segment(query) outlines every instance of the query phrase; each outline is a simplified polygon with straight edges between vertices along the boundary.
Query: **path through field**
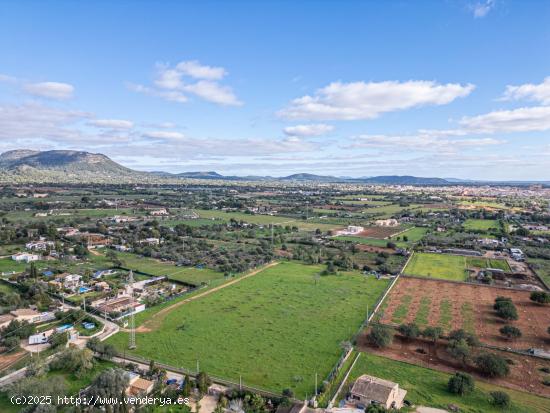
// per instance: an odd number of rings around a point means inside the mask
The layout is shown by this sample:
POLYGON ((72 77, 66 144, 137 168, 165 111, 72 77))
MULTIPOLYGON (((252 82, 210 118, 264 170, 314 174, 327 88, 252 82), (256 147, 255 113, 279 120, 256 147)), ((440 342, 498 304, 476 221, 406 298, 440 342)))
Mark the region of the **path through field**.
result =
MULTIPOLYGON (((247 274, 223 284, 183 300, 173 304, 173 305, 167 307, 152 315, 150 319, 146 321, 140 326, 136 328, 136 332, 145 333, 156 330, 160 325, 165 316, 173 310, 178 307, 222 289, 239 282, 247 278, 251 277, 268 268, 278 265, 280 262, 272 262, 255 270, 247 274)), ((120 331, 128 331, 127 329, 123 329, 120 331)))

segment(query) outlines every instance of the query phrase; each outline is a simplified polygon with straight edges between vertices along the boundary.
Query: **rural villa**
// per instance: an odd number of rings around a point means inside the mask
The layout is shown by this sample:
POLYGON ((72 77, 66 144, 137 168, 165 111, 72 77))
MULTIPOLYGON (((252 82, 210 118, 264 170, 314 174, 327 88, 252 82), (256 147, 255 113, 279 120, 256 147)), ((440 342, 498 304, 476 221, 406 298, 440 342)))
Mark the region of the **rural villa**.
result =
POLYGON ((362 375, 355 382, 350 392, 349 401, 357 406, 359 405, 366 406, 373 404, 379 404, 383 406, 387 409, 400 409, 403 405, 403 401, 407 391, 400 388, 398 384, 390 381, 367 375, 362 375))

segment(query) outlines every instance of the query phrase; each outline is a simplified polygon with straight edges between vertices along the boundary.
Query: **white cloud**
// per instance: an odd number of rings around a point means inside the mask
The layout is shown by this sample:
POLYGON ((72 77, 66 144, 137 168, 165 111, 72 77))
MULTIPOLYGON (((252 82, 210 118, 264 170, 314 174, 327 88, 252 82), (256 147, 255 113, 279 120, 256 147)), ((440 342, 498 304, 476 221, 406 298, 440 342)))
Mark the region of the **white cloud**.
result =
POLYGON ((17 82, 17 78, 8 75, 2 74, 0 74, 0 82, 10 83, 14 83, 17 82))
POLYGON ((503 110, 490 112, 486 114, 470 117, 465 117, 460 120, 461 131, 459 130, 462 134, 471 133, 489 134, 498 133, 529 132, 536 131, 544 131, 550 129, 550 106, 539 106, 535 107, 527 107, 510 110, 503 110))
POLYGON ((184 61, 179 63, 176 67, 177 70, 184 74, 194 78, 201 79, 215 80, 219 80, 226 76, 227 74, 226 70, 222 67, 214 67, 205 65, 201 65, 198 61, 195 60, 191 61, 184 61))
POLYGON ((89 125, 94 126, 99 128, 120 129, 130 129, 134 126, 133 122, 127 120, 109 119, 99 119, 88 122, 89 125))
POLYGON ((297 125, 286 127, 283 130, 286 135, 291 136, 309 137, 316 136, 320 136, 330 132, 335 129, 332 125, 322 124, 306 124, 304 125, 297 125))
POLYGON ((164 140, 183 140, 186 136, 182 133, 174 131, 150 131, 144 133, 143 136, 150 138, 164 140))
POLYGON ((225 106, 238 106, 243 104, 236 96, 230 86, 222 85, 219 81, 228 74, 225 69, 221 67, 214 67, 202 65, 197 61, 183 61, 173 67, 167 64, 156 64, 156 77, 154 81, 154 87, 133 84, 127 85, 131 90, 153 96, 160 97, 166 100, 182 103, 188 102, 188 95, 193 95, 209 102, 225 106))
POLYGON ((184 94, 178 91, 172 90, 168 91, 151 88, 143 85, 128 83, 127 88, 132 91, 145 94, 150 96, 159 97, 169 101, 181 103, 185 103, 189 100, 184 94))
POLYGON ((37 96, 48 98, 50 99, 63 100, 69 99, 73 97, 74 89, 72 85, 66 83, 54 82, 41 82, 39 83, 29 83, 24 85, 24 90, 28 93, 37 96))
POLYGON ((196 83, 184 86, 182 90, 192 93, 201 98, 207 101, 221 105, 238 106, 243 104, 241 103, 234 94, 231 88, 227 86, 223 86, 216 82, 202 80, 196 83))
POLYGON ((454 83, 442 84, 432 81, 408 81, 404 82, 394 81, 372 82, 366 83, 361 81, 350 83, 334 82, 325 87, 318 90, 313 96, 307 95, 293 100, 288 107, 280 111, 279 116, 290 119, 343 120, 373 119, 384 113, 429 105, 442 105, 447 104, 458 98, 467 96, 475 89, 474 85, 469 84, 463 85, 454 83))
POLYGON ((480 148, 488 146, 499 145, 506 143, 506 141, 490 138, 456 139, 452 139, 440 138, 428 135, 419 134, 415 135, 360 135, 354 139, 352 144, 345 149, 370 148, 382 149, 392 153, 417 151, 443 153, 449 154, 458 152, 462 148, 480 148))
POLYGON ((22 105, 6 105, 0 106, 0 139, 10 140, 15 141, 20 139, 37 141, 41 139, 46 139, 58 141, 65 141, 78 140, 82 136, 81 132, 72 126, 78 122, 91 117, 92 115, 88 113, 79 111, 69 111, 45 106, 37 104, 26 104, 22 105))
POLYGON ((474 18, 482 18, 484 17, 494 8, 495 4, 495 0, 484 0, 486 1, 476 3, 476 4, 471 5, 470 9, 473 12, 474 18))
POLYGON ((507 87, 502 100, 519 100, 524 99, 539 102, 545 105, 550 105, 550 76, 545 78, 543 82, 539 84, 532 84, 530 83, 517 86, 509 85, 507 87))

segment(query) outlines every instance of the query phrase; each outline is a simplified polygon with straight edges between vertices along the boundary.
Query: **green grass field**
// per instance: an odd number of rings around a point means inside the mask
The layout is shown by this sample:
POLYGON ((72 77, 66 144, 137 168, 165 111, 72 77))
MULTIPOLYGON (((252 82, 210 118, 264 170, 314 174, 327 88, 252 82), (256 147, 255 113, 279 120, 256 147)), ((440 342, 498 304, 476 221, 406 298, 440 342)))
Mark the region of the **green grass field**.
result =
POLYGON ((409 229, 404 232, 390 238, 395 241, 399 237, 401 241, 406 236, 408 240, 407 242, 398 241, 397 243, 411 244, 417 242, 421 240, 427 232, 429 228, 419 227, 414 227, 409 229))
POLYGON ((538 259, 533 258, 529 258, 529 263, 535 268, 536 272, 539 276, 545 282, 547 286, 550 286, 550 260, 538 259))
POLYGON ((468 276, 467 268, 475 267, 480 268, 498 268, 509 272, 510 268, 506 260, 488 259, 477 257, 468 257, 455 255, 428 253, 415 253, 404 270, 404 274, 457 281, 465 281, 468 276))
POLYGON ((206 219, 218 219, 224 222, 228 221, 232 218, 237 220, 259 225, 268 225, 270 224, 286 226, 295 226, 302 230, 314 230, 318 228, 325 231, 330 230, 339 226, 338 224, 323 223, 319 223, 283 216, 257 215, 238 212, 228 212, 217 210, 196 210, 200 217, 206 219))
POLYGON ((464 222, 463 226, 466 230, 481 231, 488 231, 494 229, 499 229, 500 225, 499 221, 495 220, 473 219, 468 219, 464 222))
POLYGON ((469 413, 491 413, 504 412, 525 413, 541 413, 550 411, 550 399, 545 398, 477 381, 475 390, 470 394, 462 396, 450 394, 447 390, 447 383, 450 376, 449 374, 367 353, 362 353, 351 372, 347 382, 350 384, 363 374, 367 374, 398 383, 401 387, 407 391, 406 399, 418 406, 426 406, 447 409, 449 404, 454 404, 460 408, 460 412, 469 413), (498 390, 504 391, 510 395, 513 405, 509 410, 502 410, 493 406, 489 402, 489 392, 498 390))
POLYGON ((28 264, 21 262, 17 262, 11 259, 11 257, 7 257, 9 258, 4 258, 0 259, 0 273, 7 272, 5 273, 14 271, 16 272, 20 272, 24 271, 28 264))
POLYGON ((201 269, 193 267, 178 267, 173 264, 167 263, 153 259, 139 256, 129 253, 117 253, 126 268, 143 272, 156 276, 166 276, 171 279, 196 285, 218 279, 224 278, 224 274, 211 269, 205 268, 201 269))
MULTIPOLYGON (((316 371, 321 381, 325 378, 342 352, 341 343, 355 333, 366 316, 367 307, 372 308, 388 284, 388 280, 378 280, 353 273, 316 277, 324 267, 284 262, 247 279, 179 307, 168 313, 156 331, 136 334, 137 349, 130 353, 173 365, 195 369, 198 360, 203 371, 238 382, 240 374, 246 384, 279 392, 288 387, 292 388, 298 398, 312 393, 316 371)), ((107 340, 127 352, 128 333, 119 333, 107 340)))

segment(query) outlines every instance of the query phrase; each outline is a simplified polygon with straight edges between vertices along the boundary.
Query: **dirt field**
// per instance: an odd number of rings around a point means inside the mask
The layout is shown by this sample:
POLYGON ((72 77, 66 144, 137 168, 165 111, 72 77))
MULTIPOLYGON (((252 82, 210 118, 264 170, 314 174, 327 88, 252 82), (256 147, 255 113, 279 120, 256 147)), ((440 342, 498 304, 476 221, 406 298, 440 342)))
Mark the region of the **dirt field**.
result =
POLYGON ((475 376, 477 380, 484 380, 491 383, 544 396, 550 397, 550 388, 542 383, 547 374, 539 369, 544 368, 550 368, 550 361, 527 356, 522 356, 507 352, 495 351, 500 355, 513 361, 509 376, 505 378, 488 380, 478 374, 474 367, 469 366, 465 367, 459 362, 450 357, 445 349, 445 342, 438 343, 437 348, 430 342, 421 339, 406 341, 396 335, 394 341, 390 347, 385 349, 376 349, 366 345, 365 334, 359 340, 359 348, 364 351, 384 356, 395 360, 402 361, 450 373, 460 370, 466 371, 475 376), (422 350, 425 354, 417 350, 422 350))
POLYGON ((17 351, 19 352, 3 354, 0 357, 0 371, 1 371, 8 368, 13 364, 19 360, 21 358, 27 354, 27 352, 23 351, 17 351))
POLYGON ((460 328, 475 333, 482 342, 500 347, 517 349, 540 348, 550 351, 550 337, 547 332, 550 322, 550 308, 532 303, 529 299, 530 293, 526 292, 460 283, 455 283, 437 280, 402 277, 388 296, 381 310, 381 322, 391 324, 414 322, 423 327, 427 325, 440 325, 446 332, 460 328), (519 339, 510 341, 501 337, 499 329, 507 323, 495 315, 493 308, 494 300, 498 296, 510 297, 518 309, 519 320, 509 323, 521 329, 523 336, 519 339))
POLYGON ((385 252, 389 254, 392 254, 396 252, 392 249, 390 248, 382 247, 372 246, 364 244, 357 244, 355 247, 361 251, 371 252, 376 253, 385 252))
POLYGON ((365 228, 362 232, 357 235, 359 236, 373 238, 383 239, 388 238, 404 230, 402 229, 404 228, 398 227, 369 227, 365 228))

